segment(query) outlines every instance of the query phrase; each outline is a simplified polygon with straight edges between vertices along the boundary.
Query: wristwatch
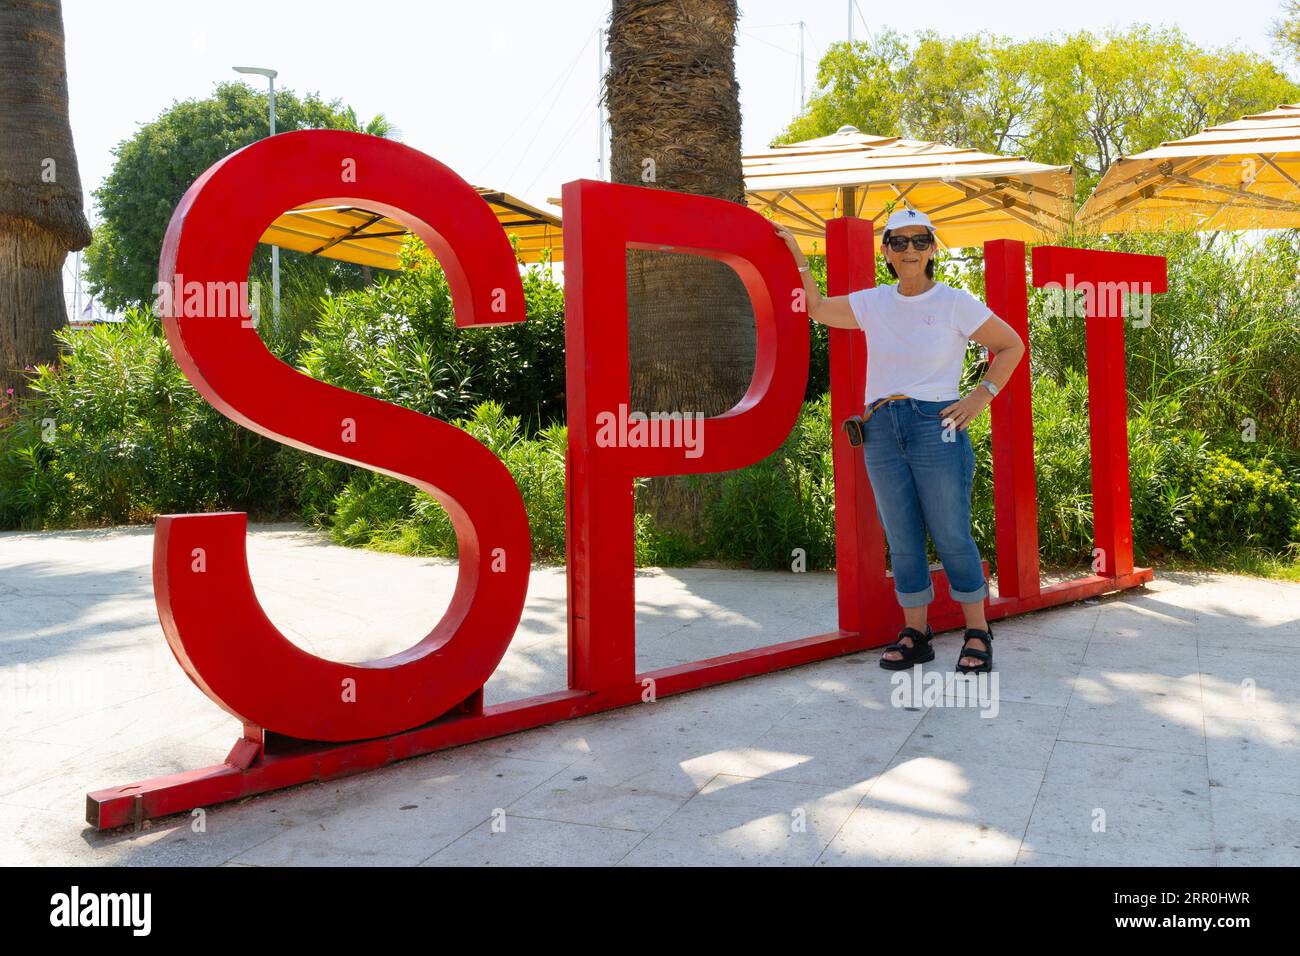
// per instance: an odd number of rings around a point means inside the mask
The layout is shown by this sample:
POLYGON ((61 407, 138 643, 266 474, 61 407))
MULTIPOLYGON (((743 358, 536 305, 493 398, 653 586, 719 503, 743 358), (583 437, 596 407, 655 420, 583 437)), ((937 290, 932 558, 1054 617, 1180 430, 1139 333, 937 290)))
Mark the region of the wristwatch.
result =
POLYGON ((991 382, 987 380, 982 380, 979 384, 983 386, 991 393, 993 397, 996 397, 1000 389, 991 382))

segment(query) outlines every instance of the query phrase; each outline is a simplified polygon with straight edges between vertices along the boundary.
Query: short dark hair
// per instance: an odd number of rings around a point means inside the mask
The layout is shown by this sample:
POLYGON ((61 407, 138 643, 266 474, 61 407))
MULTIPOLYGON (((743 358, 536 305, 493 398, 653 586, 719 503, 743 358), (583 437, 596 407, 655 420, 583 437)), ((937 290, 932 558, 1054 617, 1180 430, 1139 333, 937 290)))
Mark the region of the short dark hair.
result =
MULTIPOLYGON (((934 267, 935 265, 933 255, 927 262, 925 269, 925 273, 927 277, 933 279, 934 275, 934 267)), ((890 230, 885 230, 882 235, 881 239, 883 252, 884 245, 890 234, 890 230)), ((886 266, 888 270, 893 277, 897 278, 897 273, 893 266, 886 261, 886 266)), ((933 230, 930 235, 933 237, 933 230)))

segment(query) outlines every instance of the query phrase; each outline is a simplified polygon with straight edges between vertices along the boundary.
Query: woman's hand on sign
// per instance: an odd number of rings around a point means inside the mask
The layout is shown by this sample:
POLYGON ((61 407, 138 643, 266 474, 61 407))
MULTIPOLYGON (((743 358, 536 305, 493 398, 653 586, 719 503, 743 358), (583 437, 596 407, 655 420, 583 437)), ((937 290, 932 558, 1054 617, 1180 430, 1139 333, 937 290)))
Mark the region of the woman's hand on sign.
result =
POLYGON ((777 226, 774 231, 786 244, 799 267, 803 267, 808 264, 806 258, 800 249, 796 237, 783 227, 777 226))

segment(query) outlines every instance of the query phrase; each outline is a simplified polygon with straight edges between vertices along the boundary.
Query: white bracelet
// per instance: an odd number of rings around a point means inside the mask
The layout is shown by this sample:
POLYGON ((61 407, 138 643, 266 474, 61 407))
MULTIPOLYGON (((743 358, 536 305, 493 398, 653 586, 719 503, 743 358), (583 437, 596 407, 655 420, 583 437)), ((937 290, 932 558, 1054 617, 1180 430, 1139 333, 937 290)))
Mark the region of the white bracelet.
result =
POLYGON ((998 396, 999 388, 987 380, 982 380, 979 384, 983 386, 995 397, 998 396))
POLYGON ((810 264, 806 264, 803 266, 798 268, 798 272, 802 273, 806 273, 810 272, 811 268, 810 264))

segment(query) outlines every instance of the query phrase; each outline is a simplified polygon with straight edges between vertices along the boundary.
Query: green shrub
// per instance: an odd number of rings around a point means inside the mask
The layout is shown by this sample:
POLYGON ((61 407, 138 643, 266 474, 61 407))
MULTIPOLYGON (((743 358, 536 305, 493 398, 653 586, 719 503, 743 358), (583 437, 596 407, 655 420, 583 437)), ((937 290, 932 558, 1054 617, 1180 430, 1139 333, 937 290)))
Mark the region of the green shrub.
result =
POLYGON ((808 570, 834 567, 834 498, 830 396, 826 395, 804 405, 789 436, 775 452, 754 465, 737 471, 696 476, 690 482, 701 496, 703 531, 700 552, 709 559, 764 569, 790 569, 796 549, 802 549, 808 570))
MULTIPOLYGON (((1257 241, 1236 233, 1156 232, 1072 237, 1072 246, 1167 257, 1169 291, 1152 296, 1149 325, 1125 319, 1126 380, 1131 406, 1163 398, 1177 398, 1181 424, 1217 437, 1239 432, 1248 420, 1263 438, 1300 449, 1300 237, 1300 230, 1278 230, 1257 241)), ((1030 296, 1030 336, 1034 376, 1046 375, 1063 384, 1067 371, 1086 372, 1085 323, 1081 317, 1050 308, 1048 293, 1034 289, 1030 296)))
POLYGON ((388 401, 446 421, 468 416, 472 407, 486 400, 500 402, 506 413, 519 418, 528 434, 565 419, 563 290, 547 269, 528 269, 523 277, 527 321, 502 327, 457 329, 450 294, 445 273, 423 246, 410 242, 402 251, 403 273, 382 279, 368 288, 322 300, 320 317, 314 329, 306 333, 299 360, 307 373, 331 384, 388 401))
MULTIPOLYGON (((534 560, 564 561, 565 550, 565 454, 567 431, 564 425, 550 425, 532 438, 524 437, 519 417, 507 415, 499 402, 485 402, 475 407, 470 416, 452 423, 468 432, 503 461, 519 489, 528 515, 534 560)), ((342 544, 359 545, 407 553, 453 557, 457 554, 456 538, 449 518, 437 501, 403 481, 361 470, 355 470, 335 499, 327 522, 332 538, 342 544)))
MULTIPOLYGON (((1205 556, 1215 548, 1233 544, 1277 550, 1300 538, 1294 523, 1300 518, 1300 485, 1277 460, 1286 454, 1264 443, 1240 443, 1230 454, 1225 447, 1217 451, 1204 431, 1186 425, 1186 417, 1177 397, 1155 397, 1132 400, 1128 422, 1129 474, 1135 557, 1146 564, 1182 550, 1205 556), (1241 500, 1231 532, 1215 532, 1215 510, 1204 503, 1216 500, 1241 500), (1211 494, 1207 483, 1226 474, 1237 476, 1237 483, 1211 494), (1267 486, 1251 492, 1267 476, 1267 486)), ((1046 376, 1036 380, 1033 391, 1040 558, 1049 565, 1068 565, 1090 561, 1094 545, 1091 485, 1091 457, 1086 377, 1067 369, 1063 385, 1046 376)), ((993 554, 991 466, 978 468, 973 503, 975 535, 983 553, 993 554)), ((988 416, 984 415, 970 428, 980 462, 988 463, 988 416)), ((1225 504, 1218 519, 1230 514, 1225 504)))
POLYGON ((42 366, 33 371, 33 394, 19 405, 17 417, 0 430, 0 523, 5 527, 41 528, 55 526, 111 524, 148 520, 158 513, 243 509, 260 518, 279 517, 296 512, 289 458, 282 447, 233 423, 203 401, 180 372, 156 320, 146 310, 129 311, 124 322, 58 333, 64 350, 59 367, 42 366))
POLYGON ((1187 530, 1181 542, 1185 549, 1202 557, 1213 556, 1243 547, 1279 552, 1291 542, 1300 541, 1300 489, 1287 482, 1280 467, 1250 466, 1217 451, 1212 453, 1192 483, 1188 508, 1187 530))

